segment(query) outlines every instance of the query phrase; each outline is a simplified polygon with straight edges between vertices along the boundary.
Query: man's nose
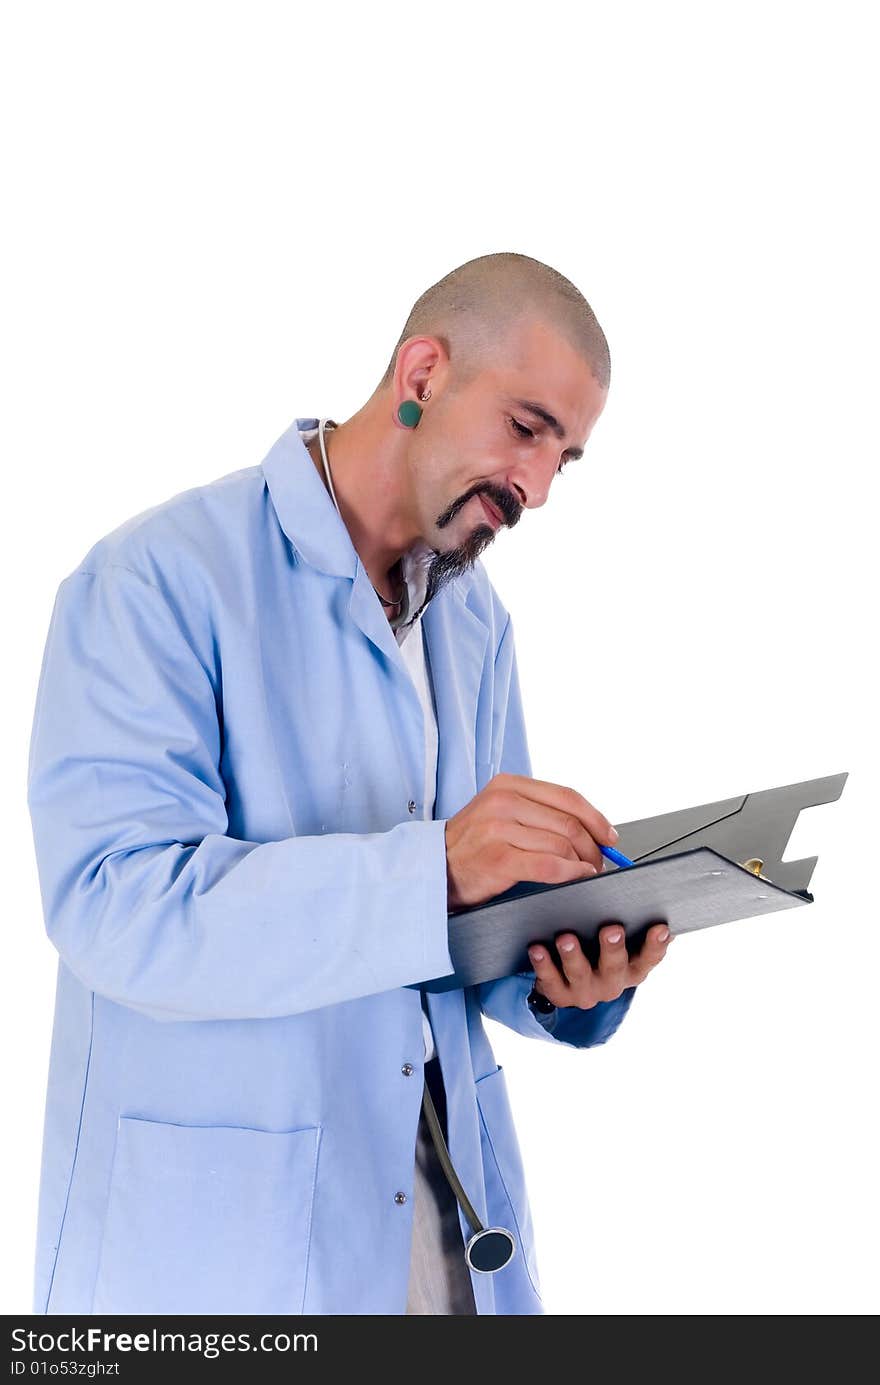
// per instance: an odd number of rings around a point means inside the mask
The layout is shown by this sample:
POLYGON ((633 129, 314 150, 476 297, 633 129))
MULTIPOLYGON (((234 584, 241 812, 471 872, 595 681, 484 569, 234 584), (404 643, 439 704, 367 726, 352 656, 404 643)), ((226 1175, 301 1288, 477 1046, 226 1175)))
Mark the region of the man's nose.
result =
POLYGON ((508 474, 508 486, 522 507, 527 509, 538 508, 546 503, 559 461, 558 455, 552 447, 543 452, 533 451, 529 460, 518 463, 508 474))

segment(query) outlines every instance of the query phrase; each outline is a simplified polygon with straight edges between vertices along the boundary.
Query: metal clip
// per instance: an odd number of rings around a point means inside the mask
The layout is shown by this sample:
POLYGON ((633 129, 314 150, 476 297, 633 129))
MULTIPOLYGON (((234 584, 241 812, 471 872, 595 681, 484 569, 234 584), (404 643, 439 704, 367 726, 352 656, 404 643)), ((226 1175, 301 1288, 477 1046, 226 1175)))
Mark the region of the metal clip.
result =
POLYGON ((759 858, 751 858, 741 863, 742 867, 753 873, 759 878, 766 880, 770 878, 762 874, 763 860, 759 858))

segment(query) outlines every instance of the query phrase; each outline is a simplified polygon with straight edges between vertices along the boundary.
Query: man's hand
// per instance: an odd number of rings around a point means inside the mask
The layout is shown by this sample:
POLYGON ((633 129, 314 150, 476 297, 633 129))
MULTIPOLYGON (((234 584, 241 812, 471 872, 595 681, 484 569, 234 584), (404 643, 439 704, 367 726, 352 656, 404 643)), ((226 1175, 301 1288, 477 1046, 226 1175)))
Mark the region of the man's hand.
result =
POLYGON ((601 872, 604 863, 598 844, 613 845, 618 835, 608 819, 575 789, 519 775, 499 773, 463 808, 447 821, 445 832, 447 864, 447 907, 450 911, 482 903, 522 881, 558 884, 586 878, 601 872))
POLYGON ((529 949, 529 957, 536 975, 535 990, 558 1007, 592 1008, 599 1002, 617 999, 625 989, 639 985, 664 957, 673 936, 664 924, 652 925, 638 954, 630 958, 625 944, 623 928, 618 924, 607 924, 599 930, 600 952, 598 966, 594 968, 584 953, 576 936, 571 933, 559 933, 554 940, 562 961, 562 972, 556 967, 545 947, 535 943, 529 949))

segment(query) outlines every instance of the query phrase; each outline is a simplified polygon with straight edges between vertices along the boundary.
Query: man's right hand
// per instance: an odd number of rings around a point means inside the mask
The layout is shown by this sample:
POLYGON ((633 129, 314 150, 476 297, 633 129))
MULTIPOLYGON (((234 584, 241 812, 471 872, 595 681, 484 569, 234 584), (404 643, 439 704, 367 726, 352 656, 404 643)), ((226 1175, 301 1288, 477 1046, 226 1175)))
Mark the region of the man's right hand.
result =
POLYGON ((610 821, 574 789, 520 775, 502 773, 496 775, 465 807, 447 821, 445 832, 447 864, 447 908, 449 912, 483 903, 524 880, 554 884, 585 878, 600 872, 604 862, 598 844, 612 845, 618 837, 610 821))

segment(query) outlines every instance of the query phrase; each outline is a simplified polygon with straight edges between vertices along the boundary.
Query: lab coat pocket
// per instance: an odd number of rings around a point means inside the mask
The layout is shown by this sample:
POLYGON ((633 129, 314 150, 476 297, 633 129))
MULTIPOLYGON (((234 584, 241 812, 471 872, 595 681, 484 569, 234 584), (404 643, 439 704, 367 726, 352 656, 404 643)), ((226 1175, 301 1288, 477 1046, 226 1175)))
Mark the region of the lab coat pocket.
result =
POLYGON ((119 1119, 100 1257, 91 1313, 140 1314, 301 1313, 303 1306, 320 1133, 320 1126, 277 1132, 244 1127, 179 1125, 124 1116, 119 1119))
POLYGON ((522 1163, 502 1066, 498 1066, 494 1071, 476 1081, 475 1087, 481 1120, 481 1139, 483 1147, 488 1224, 506 1227, 515 1234, 517 1242, 517 1255, 511 1265, 521 1256, 524 1260, 533 1291, 541 1298, 534 1244, 533 1227, 522 1163))

